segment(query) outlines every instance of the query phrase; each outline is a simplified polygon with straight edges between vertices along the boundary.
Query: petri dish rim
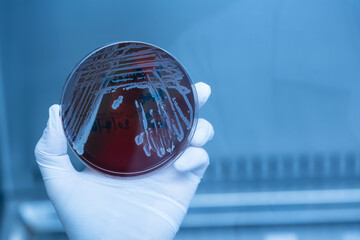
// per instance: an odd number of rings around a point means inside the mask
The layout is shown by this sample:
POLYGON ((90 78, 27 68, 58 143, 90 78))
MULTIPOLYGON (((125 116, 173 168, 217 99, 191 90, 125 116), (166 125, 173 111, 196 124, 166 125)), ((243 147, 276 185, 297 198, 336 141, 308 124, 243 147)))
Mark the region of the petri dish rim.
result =
POLYGON ((190 144, 196 130, 197 125, 198 121, 199 110, 198 95, 196 90, 195 85, 191 78, 186 69, 177 58, 167 51, 153 44, 148 43, 139 41, 119 41, 117 42, 110 43, 99 47, 90 52, 77 63, 73 68, 67 78, 62 88, 60 100, 60 116, 62 124, 62 128, 65 136, 70 147, 73 152, 84 165, 90 169, 95 171, 100 174, 111 178, 134 179, 145 177, 155 174, 159 172, 172 165, 184 152, 190 144), (171 154, 165 159, 152 166, 151 167, 141 171, 127 172, 116 172, 106 169, 97 166, 86 159, 81 157, 74 149, 72 144, 73 144, 66 132, 63 122, 62 107, 63 99, 68 85, 72 77, 75 72, 79 67, 85 61, 94 54, 99 51, 103 49, 115 45, 122 44, 126 44, 129 43, 134 43, 146 45, 164 52, 176 61, 178 65, 183 71, 189 81, 194 99, 194 112, 192 126, 186 140, 185 138, 178 147, 177 146, 178 150, 171 154))

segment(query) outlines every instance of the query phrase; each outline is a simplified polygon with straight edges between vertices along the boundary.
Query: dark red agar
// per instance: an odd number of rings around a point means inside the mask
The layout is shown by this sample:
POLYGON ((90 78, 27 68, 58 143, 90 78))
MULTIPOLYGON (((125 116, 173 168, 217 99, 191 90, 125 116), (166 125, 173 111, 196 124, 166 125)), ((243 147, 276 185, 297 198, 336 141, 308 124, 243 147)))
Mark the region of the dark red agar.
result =
POLYGON ((168 53, 161 49, 149 44, 137 42, 123 42, 111 44, 96 50, 83 59, 75 68, 69 76, 64 86, 61 98, 61 111, 64 130, 71 147, 86 165, 108 174, 120 176, 134 176, 146 174, 169 164, 179 156, 186 148, 193 134, 197 121, 197 104, 196 93, 190 78, 186 71, 176 59, 168 53))

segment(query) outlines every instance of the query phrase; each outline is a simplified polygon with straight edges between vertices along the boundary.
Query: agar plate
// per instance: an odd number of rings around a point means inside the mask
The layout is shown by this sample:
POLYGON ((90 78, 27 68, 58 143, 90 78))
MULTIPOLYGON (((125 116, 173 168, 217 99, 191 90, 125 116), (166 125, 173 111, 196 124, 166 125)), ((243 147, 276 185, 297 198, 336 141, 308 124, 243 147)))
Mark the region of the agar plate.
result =
POLYGON ((198 102, 195 88, 188 74, 182 65, 171 55, 165 51, 150 44, 139 42, 120 42, 107 45, 92 52, 87 56, 76 66, 67 79, 61 95, 61 115, 64 131, 70 146, 83 162, 89 167, 111 175, 126 177, 143 175, 167 166, 180 156, 187 146, 193 135, 197 122, 198 102))

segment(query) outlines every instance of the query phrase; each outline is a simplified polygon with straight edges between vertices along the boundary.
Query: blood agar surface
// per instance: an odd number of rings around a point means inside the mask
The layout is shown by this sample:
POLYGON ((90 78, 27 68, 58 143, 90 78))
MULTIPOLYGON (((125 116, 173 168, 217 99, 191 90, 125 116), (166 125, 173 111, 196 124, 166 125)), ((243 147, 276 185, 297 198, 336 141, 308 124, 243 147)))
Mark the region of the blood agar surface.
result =
POLYGON ((86 57, 77 65, 68 78, 64 86, 61 99, 61 115, 65 133, 70 145, 78 156, 90 167, 112 175, 123 176, 134 176, 146 174, 169 164, 183 152, 192 137, 197 121, 197 111, 196 92, 189 76, 185 70, 175 58, 163 50, 150 44, 135 42, 124 42, 111 44, 94 51, 86 57))

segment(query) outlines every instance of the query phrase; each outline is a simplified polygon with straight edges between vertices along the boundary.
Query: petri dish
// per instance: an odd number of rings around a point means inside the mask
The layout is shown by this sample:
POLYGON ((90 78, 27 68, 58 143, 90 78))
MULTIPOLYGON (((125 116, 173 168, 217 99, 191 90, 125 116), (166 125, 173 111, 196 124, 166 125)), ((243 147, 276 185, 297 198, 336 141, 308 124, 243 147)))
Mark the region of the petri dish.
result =
POLYGON ((99 48, 89 54, 81 61, 76 66, 67 78, 62 91, 60 103, 61 107, 61 117, 65 134, 70 146, 83 162, 89 167, 107 174, 123 177, 132 177, 152 173, 169 165, 180 156, 188 145, 193 135, 197 122, 198 107, 196 90, 189 75, 177 59, 163 49, 150 44, 139 42, 117 42, 99 48))

